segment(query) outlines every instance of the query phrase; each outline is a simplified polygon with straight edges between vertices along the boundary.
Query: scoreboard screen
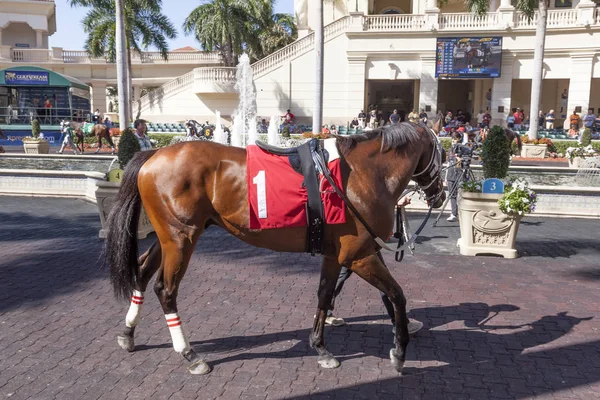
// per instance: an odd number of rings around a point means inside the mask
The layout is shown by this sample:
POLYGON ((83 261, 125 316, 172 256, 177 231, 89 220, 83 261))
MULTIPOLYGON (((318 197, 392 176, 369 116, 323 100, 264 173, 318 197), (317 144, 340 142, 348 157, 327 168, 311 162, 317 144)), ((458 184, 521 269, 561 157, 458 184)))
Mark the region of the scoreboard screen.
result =
POLYGON ((502 37, 460 37, 456 38, 437 38, 436 61, 436 77, 442 79, 494 78, 500 77, 502 57, 502 37))

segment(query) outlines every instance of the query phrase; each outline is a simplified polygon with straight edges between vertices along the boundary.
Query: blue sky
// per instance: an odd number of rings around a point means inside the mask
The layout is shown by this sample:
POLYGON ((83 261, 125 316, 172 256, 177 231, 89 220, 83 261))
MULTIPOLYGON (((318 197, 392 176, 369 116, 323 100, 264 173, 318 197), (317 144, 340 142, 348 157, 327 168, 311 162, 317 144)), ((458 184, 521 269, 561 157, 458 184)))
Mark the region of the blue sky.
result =
MULTIPOLYGON (((50 46, 59 47, 71 50, 78 50, 83 49, 85 38, 85 34, 81 25, 81 21, 86 13, 86 9, 82 8, 72 8, 67 0, 55 0, 56 8, 57 32, 50 37, 50 46)), ((179 31, 179 35, 177 39, 169 41, 170 48, 173 49, 188 46, 199 47, 198 43, 191 36, 189 37, 182 34, 181 27, 185 19, 194 8, 206 1, 200 0, 163 0, 164 12, 172 21, 179 31)), ((293 0, 276 0, 275 11, 278 13, 293 13, 293 0)))

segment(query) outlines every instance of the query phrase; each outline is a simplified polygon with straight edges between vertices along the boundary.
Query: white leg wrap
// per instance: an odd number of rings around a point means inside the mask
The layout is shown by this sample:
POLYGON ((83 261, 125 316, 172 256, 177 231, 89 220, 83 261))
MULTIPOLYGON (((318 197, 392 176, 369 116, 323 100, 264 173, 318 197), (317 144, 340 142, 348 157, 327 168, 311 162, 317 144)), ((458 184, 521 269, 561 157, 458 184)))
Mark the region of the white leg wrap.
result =
POLYGON ((136 327, 141 317, 141 311, 144 300, 144 296, 142 292, 135 290, 133 292, 132 298, 128 312, 126 316, 126 326, 130 328, 136 327))
POLYGON ((177 313, 170 314, 164 314, 171 334, 174 350, 178 353, 182 353, 187 352, 190 348, 189 343, 183 329, 181 320, 177 313))

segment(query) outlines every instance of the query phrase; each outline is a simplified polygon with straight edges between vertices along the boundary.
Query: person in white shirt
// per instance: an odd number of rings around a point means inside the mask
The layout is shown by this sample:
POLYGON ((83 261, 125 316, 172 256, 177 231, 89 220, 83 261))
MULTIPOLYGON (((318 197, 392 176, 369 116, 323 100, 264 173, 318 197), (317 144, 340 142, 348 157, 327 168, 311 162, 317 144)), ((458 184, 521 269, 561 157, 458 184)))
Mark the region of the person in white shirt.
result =
POLYGON ((485 114, 484 113, 482 109, 480 109, 479 113, 477 115, 477 121, 478 127, 482 128, 483 126, 483 119, 485 114))

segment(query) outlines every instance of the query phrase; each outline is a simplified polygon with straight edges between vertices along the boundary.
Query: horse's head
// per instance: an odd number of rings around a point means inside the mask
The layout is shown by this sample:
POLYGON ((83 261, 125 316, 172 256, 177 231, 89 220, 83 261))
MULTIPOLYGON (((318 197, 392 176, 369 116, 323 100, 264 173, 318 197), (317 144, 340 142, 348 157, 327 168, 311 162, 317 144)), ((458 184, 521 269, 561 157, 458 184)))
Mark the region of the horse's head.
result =
POLYGON ((425 193, 427 204, 436 208, 441 207, 445 199, 445 193, 441 174, 442 170, 442 147, 433 131, 425 127, 416 128, 419 132, 425 147, 422 151, 412 178, 417 184, 420 190, 425 193))

